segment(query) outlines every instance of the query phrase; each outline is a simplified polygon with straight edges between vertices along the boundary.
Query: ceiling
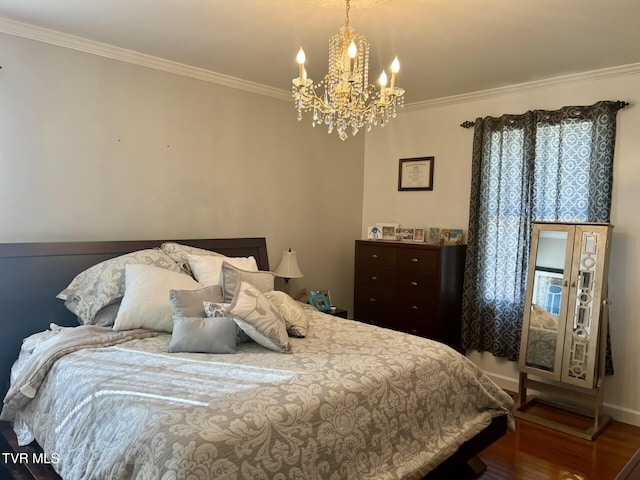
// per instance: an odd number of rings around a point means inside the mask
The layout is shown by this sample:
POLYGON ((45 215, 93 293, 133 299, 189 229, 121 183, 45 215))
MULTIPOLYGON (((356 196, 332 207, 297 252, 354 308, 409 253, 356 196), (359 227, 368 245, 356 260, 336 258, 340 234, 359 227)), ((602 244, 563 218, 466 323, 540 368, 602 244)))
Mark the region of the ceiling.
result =
MULTIPOLYGON (((411 103, 565 75, 640 62, 640 0, 351 0, 350 23, 356 32, 365 34, 371 43, 370 78, 375 80, 397 55, 401 63, 397 85, 406 89, 406 102, 411 103)), ((297 75, 296 53, 302 44, 306 53, 308 76, 317 81, 326 73, 329 38, 345 23, 344 3, 339 0, 1 0, 0 17, 76 36, 287 91, 291 90, 291 79, 297 75)))

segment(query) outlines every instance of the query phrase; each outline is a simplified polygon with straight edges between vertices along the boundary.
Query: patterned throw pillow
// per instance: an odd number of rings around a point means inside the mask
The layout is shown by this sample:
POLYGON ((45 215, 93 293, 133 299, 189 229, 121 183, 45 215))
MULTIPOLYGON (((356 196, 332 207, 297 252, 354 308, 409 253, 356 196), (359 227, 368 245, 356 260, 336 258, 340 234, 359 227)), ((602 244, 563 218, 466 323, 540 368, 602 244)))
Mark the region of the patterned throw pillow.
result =
POLYGON ((285 323, 276 306, 271 303, 260 291, 248 283, 243 281, 240 285, 229 308, 228 312, 241 329, 250 337, 259 344, 271 350, 284 353, 292 353, 289 342, 285 323))
POLYGON ((224 302, 231 302, 237 289, 239 284, 244 281, 250 284, 260 292, 263 293, 274 290, 274 282, 275 274, 267 271, 248 271, 233 266, 225 261, 222 265, 221 284, 223 291, 224 302))
MULTIPOLYGON (((208 318, 231 318, 228 312, 230 304, 228 303, 218 303, 205 301, 203 304, 205 313, 208 318)), ((242 330, 238 326, 237 331, 236 344, 238 345, 246 343, 253 340, 242 330)))
POLYGON ((129 264, 151 265, 179 273, 181 268, 165 253, 158 249, 146 249, 119 256, 99 263, 78 274, 64 290, 58 294, 57 298, 64 300, 67 308, 76 315, 81 323, 88 324, 94 323, 96 315, 100 310, 110 304, 114 303, 124 295, 125 281, 125 267, 129 264))
POLYGON ((216 252, 173 242, 166 242, 161 244, 160 249, 169 256, 187 273, 192 274, 188 260, 188 255, 197 255, 202 256, 206 255, 219 256, 224 258, 225 256, 216 252))
POLYGON ((309 323, 307 315, 303 308, 292 298, 284 292, 274 291, 264 293, 267 299, 273 303, 278 309, 285 321, 288 334, 293 337, 303 338, 306 337, 309 323))

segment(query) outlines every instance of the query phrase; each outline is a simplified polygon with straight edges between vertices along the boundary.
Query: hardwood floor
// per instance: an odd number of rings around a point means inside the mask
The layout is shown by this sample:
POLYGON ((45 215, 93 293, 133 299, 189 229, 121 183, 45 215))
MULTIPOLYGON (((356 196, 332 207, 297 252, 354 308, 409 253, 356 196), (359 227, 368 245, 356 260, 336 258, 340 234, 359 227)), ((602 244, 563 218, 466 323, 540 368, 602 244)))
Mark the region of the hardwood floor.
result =
MULTIPOLYGON (((516 432, 509 432, 479 455, 488 468, 479 480, 614 480, 640 446, 640 428, 619 422, 613 421, 592 441, 585 440, 523 420, 516 419, 516 432)), ((457 480, 466 480, 474 477, 461 475, 457 480)), ((629 479, 638 480, 639 477, 629 479)))

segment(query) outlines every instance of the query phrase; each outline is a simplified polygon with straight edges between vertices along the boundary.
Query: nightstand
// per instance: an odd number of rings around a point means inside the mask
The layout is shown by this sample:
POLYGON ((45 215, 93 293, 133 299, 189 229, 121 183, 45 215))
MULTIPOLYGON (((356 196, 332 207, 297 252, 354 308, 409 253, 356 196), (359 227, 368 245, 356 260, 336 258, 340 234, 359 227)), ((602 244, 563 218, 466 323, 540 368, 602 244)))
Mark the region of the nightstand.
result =
POLYGON ((344 309, 338 307, 334 310, 330 310, 323 312, 337 317, 339 317, 347 319, 348 317, 348 311, 344 309))

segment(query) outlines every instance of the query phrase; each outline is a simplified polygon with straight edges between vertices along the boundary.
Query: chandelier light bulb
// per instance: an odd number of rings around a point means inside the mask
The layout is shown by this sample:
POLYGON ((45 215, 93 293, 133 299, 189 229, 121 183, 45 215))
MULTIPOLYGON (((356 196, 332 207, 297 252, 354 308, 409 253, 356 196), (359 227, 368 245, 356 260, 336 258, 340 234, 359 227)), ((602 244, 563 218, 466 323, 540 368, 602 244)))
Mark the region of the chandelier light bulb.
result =
POLYGON ((304 64, 306 60, 306 57, 303 48, 301 47, 297 55, 296 59, 299 64, 304 64))
POLYGON ((397 55, 391 65, 392 76, 391 77, 391 83, 390 87, 392 91, 395 89, 396 77, 400 67, 400 64, 397 55))
POLYGON ((396 74, 399 72, 400 64, 397 56, 396 56, 391 65, 391 69, 392 73, 396 74))
POLYGON ((356 57, 357 53, 357 48, 354 42, 352 40, 348 48, 348 54, 351 59, 353 59, 356 57))
POLYGON ((387 83, 388 79, 386 74, 384 70, 379 77, 379 82, 381 86, 381 87, 385 87, 387 83))
POLYGON ((299 77, 301 81, 304 81, 306 78, 304 65, 306 58, 305 54, 302 48, 301 46, 296 58, 299 65, 299 77))

